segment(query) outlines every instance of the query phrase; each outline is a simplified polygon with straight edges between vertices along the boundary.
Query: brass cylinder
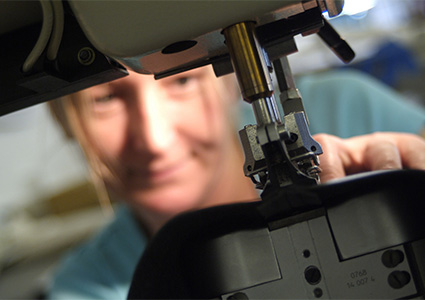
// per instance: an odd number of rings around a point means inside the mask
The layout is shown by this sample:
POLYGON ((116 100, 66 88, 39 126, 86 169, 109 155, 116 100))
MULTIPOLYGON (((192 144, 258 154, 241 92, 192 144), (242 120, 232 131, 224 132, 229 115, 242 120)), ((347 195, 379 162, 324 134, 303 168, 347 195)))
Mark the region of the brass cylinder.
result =
POLYGON ((266 65, 262 50, 255 36, 255 26, 253 22, 244 22, 230 26, 223 31, 232 61, 233 67, 237 77, 241 91, 244 100, 250 103, 258 99, 270 97, 273 93, 273 86, 271 82, 270 74, 266 65))

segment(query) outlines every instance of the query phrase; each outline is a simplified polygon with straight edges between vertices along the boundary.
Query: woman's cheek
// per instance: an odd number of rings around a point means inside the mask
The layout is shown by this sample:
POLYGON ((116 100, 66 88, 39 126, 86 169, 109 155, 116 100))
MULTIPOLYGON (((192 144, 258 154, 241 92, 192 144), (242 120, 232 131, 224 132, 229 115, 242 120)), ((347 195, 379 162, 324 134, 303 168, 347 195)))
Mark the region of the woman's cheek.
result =
POLYGON ((92 123, 90 127, 91 134, 93 138, 92 140, 96 142, 96 147, 104 156, 116 158, 124 147, 125 139, 125 131, 122 126, 121 122, 117 122, 101 120, 102 121, 97 120, 92 123))
POLYGON ((224 119, 225 113, 220 108, 219 103, 219 99, 203 99, 203 101, 200 101, 191 107, 184 111, 181 111, 181 117, 182 124, 186 127, 188 131, 192 132, 192 135, 198 137, 206 142, 210 142, 216 139, 220 139, 222 134, 222 129, 229 122, 224 119))

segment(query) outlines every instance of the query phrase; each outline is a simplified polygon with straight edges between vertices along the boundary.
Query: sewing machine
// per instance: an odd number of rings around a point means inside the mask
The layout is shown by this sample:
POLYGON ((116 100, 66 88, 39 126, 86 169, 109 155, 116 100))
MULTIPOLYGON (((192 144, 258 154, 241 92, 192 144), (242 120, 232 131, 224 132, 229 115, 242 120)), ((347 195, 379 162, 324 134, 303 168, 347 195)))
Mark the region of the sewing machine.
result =
POLYGON ((318 185, 320 145, 311 137, 301 97, 296 88, 286 56, 297 51, 294 35, 318 34, 343 61, 349 62, 355 54, 321 14, 326 10, 331 17, 341 13, 343 2, 338 0, 234 1, 69 1, 62 6, 60 1, 43 1, 41 12, 35 8, 36 2, 3 2, 10 6, 6 14, 15 16, 0 33, 1 57, 11 57, 0 62, 1 115, 97 84, 125 76, 128 69, 160 78, 211 63, 218 77, 235 71, 244 100, 252 104, 257 124, 245 126, 240 135, 246 158, 244 171, 262 191, 261 202, 216 207, 178 216, 162 229, 146 250, 137 270, 130 291, 129 298, 210 298, 233 299, 266 298, 402 298, 424 297, 425 277, 425 222, 422 217, 425 173, 418 171, 377 172, 346 178, 331 184, 318 185), (270 73, 275 74, 284 116, 279 115, 270 73), (18 18, 18 14, 30 11, 34 5, 33 14, 18 18), (28 24, 15 24, 16 20, 24 20, 28 24))

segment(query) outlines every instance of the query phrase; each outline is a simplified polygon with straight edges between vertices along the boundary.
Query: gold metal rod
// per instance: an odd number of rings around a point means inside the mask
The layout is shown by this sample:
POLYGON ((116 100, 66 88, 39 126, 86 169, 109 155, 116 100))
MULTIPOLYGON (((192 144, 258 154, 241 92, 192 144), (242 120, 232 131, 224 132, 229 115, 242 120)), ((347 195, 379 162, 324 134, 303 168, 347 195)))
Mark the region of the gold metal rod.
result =
POLYGON ((239 83, 244 100, 250 103, 261 98, 268 98, 272 96, 273 92, 273 87, 268 69, 260 46, 255 36, 255 24, 252 22, 244 22, 230 26, 223 31, 232 61, 233 66, 239 83))

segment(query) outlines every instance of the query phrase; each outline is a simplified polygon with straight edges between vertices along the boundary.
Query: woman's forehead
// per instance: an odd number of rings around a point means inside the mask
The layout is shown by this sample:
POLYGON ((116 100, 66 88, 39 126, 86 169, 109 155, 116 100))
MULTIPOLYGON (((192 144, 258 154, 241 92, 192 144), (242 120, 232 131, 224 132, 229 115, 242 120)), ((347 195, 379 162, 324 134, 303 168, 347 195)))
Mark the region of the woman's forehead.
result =
MULTIPOLYGON (((121 78, 105 83, 94 86, 86 89, 91 92, 95 92, 107 90, 112 88, 116 88, 127 83, 132 79, 137 78, 138 82, 142 83, 142 81, 153 80, 153 75, 140 74, 133 71, 129 71, 129 75, 125 77, 121 78)), ((172 80, 176 78, 179 78, 187 76, 195 76, 199 77, 203 76, 207 76, 208 80, 216 78, 214 74, 213 70, 211 66, 202 67, 190 70, 174 75, 155 80, 160 83, 168 80, 172 80)))
MULTIPOLYGON (((87 89, 91 94, 94 94, 106 92, 120 87, 124 85, 128 84, 130 78, 128 76, 121 78, 108 82, 93 86, 87 89)), ((148 75, 144 75, 142 76, 146 76, 148 75)), ((139 74, 136 75, 139 76, 139 74)))

